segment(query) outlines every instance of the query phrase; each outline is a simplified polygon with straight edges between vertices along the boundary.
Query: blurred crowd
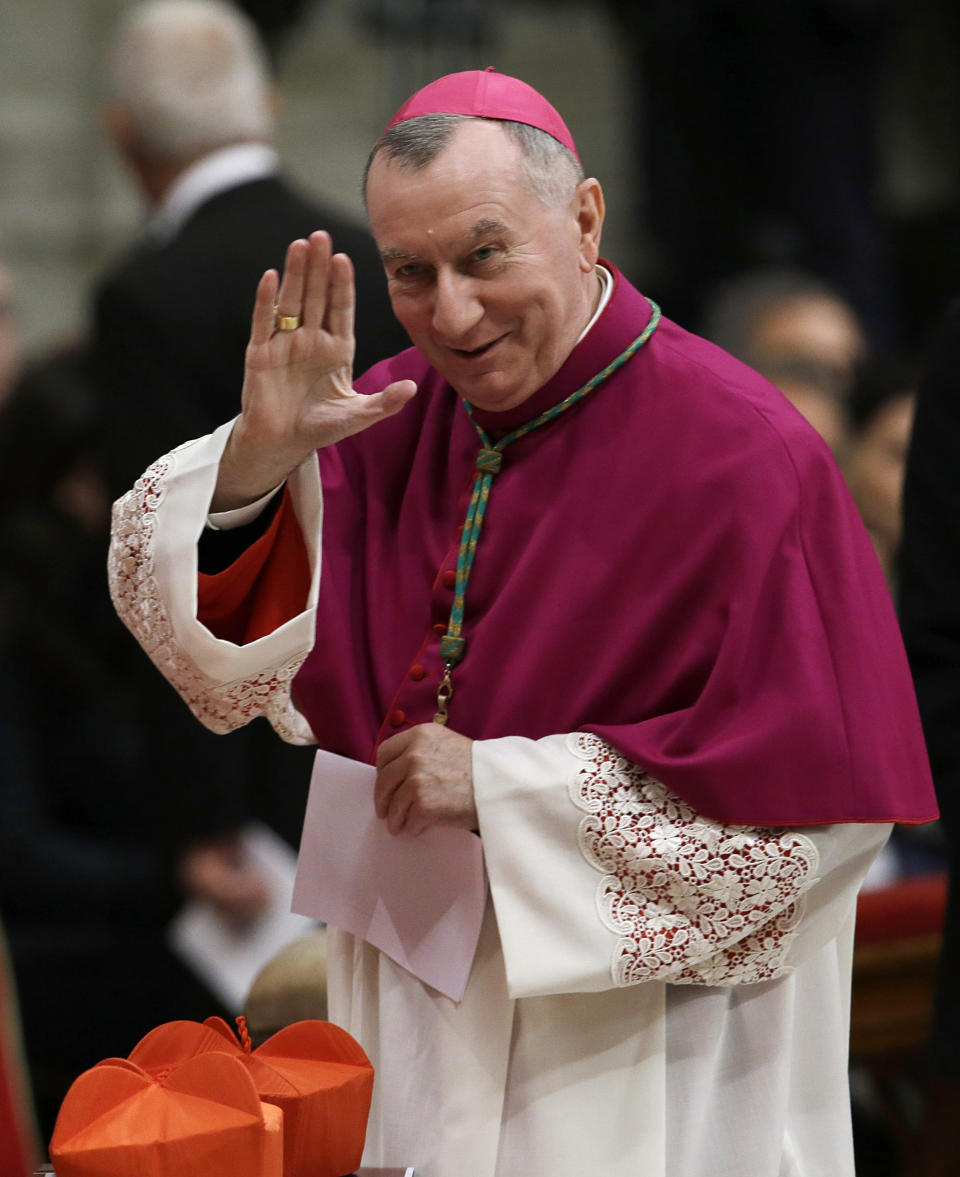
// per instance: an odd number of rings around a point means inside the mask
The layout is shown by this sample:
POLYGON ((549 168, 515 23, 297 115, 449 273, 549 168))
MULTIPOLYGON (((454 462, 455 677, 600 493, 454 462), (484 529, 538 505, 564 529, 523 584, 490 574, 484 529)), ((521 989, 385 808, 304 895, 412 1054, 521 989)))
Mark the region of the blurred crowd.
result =
MULTIPOLYGON (((103 573, 110 504, 156 456, 230 418, 237 406, 249 306, 259 273, 280 263, 287 240, 324 226, 354 259, 360 292, 358 369, 405 345, 387 304, 378 258, 364 230, 290 185, 273 144, 276 107, 264 38, 274 52, 309 3, 245 4, 248 16, 218 0, 134 4, 111 50, 105 126, 145 205, 144 227, 90 292, 91 333, 48 354, 24 357, 18 344, 17 290, 11 272, 0 262, 0 660, 0 907, 10 969, 0 995, 19 993, 19 1024, 41 1140, 46 1140, 67 1085, 79 1071, 107 1055, 124 1055, 141 1035, 162 1020, 223 1012, 218 999, 169 948, 165 929, 186 898, 201 897, 238 926, 263 907, 265 882, 244 855, 241 833, 253 819, 266 822, 296 846, 309 774, 309 755, 255 729, 220 740, 201 728, 151 667, 112 613, 103 573)), ((632 275, 674 317, 766 375, 823 438, 843 470, 896 601, 905 467, 927 355, 891 293, 870 165, 875 69, 891 5, 847 0, 785 0, 781 3, 662 0, 648 5, 612 4, 635 52, 648 194, 645 231, 660 245, 659 275, 632 275)), ((939 826, 897 831, 873 877, 876 884, 947 868, 947 852, 939 826)), ((456 35, 456 5, 367 4, 370 29, 424 27, 443 18, 456 35)), ((482 44, 485 6, 465 4, 459 15, 482 44)))

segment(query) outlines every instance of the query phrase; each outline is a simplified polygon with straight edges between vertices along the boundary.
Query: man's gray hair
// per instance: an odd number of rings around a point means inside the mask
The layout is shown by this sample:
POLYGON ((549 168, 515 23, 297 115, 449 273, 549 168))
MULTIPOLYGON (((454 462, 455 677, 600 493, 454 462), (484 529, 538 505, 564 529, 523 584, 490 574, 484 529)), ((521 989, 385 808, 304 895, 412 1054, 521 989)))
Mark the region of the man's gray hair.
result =
MULTIPOLYGON (((567 203, 584 177, 583 169, 573 153, 545 131, 520 122, 493 119, 488 121, 498 123, 520 149, 521 163, 521 180, 544 205, 554 206, 567 203)), ((385 152, 389 160, 412 170, 420 170, 428 166, 447 145, 457 127, 472 117, 458 114, 435 113, 420 116, 391 127, 380 136, 367 161, 363 179, 363 193, 365 201, 370 167, 379 152, 385 152)))
POLYGON ((266 54, 253 24, 226 0, 149 0, 134 6, 120 23, 108 61, 112 100, 129 112, 139 143, 153 158, 177 163, 231 143, 271 139, 273 128, 270 72, 266 54))

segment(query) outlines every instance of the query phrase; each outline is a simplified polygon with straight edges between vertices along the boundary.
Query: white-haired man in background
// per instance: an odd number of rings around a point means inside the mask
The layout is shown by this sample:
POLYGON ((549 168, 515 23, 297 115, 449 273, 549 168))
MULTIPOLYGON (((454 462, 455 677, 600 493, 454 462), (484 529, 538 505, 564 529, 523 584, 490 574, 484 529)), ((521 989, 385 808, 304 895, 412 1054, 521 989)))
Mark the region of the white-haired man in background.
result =
MULTIPOLYGON (((390 309, 377 252, 368 233, 299 193, 283 175, 273 140, 277 101, 266 55, 253 23, 226 0, 149 0, 132 6, 122 17, 107 55, 108 97, 103 114, 108 133, 149 211, 140 236, 101 280, 94 296, 91 371, 102 412, 103 455, 108 490, 114 498, 155 458, 187 437, 202 436, 234 412, 250 313, 250 294, 264 268, 280 264, 289 240, 323 227, 347 242, 357 266, 361 320, 366 324, 366 362, 373 362, 407 343, 390 309)), ((295 751, 251 728, 231 764, 221 755, 222 770, 197 783, 194 815, 198 828, 219 827, 225 814, 233 825, 239 811, 262 818, 294 844, 298 841, 305 797, 304 765, 295 751)), ((193 888, 227 906, 256 907, 243 897, 258 893, 230 836, 194 858, 193 888)), ((194 726, 185 712, 183 730, 167 738, 195 741, 194 726)))
POLYGON ((288 241, 322 227, 346 245, 357 268, 364 368, 408 343, 391 312, 376 250, 366 231, 297 192, 282 174, 273 139, 277 102, 265 52, 252 23, 226 0, 151 0, 133 7, 121 22, 108 56, 109 98, 103 114, 109 135, 149 209, 149 221, 136 243, 100 283, 95 300, 93 331, 95 374, 105 402, 105 424, 111 489, 120 493, 146 464, 184 438, 204 434, 233 412, 249 323, 250 293, 265 268, 280 264, 288 241), (180 288, 182 273, 190 275, 186 291, 180 288))

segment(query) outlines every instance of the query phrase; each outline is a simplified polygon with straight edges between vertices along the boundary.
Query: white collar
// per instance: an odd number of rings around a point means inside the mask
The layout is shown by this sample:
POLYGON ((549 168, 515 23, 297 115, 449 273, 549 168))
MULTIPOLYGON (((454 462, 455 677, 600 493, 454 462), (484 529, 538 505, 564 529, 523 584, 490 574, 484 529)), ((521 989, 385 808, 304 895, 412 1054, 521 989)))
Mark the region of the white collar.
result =
POLYGON ((614 284, 612 275, 604 266, 597 264, 594 269, 601 283, 601 295, 597 308, 586 326, 576 341, 578 344, 588 334, 608 304, 613 291, 614 284))
POLYGON ((148 221, 146 232, 155 239, 164 240, 174 236, 194 211, 211 198, 223 191, 251 181, 273 175, 278 169, 278 156, 274 147, 259 143, 244 143, 215 150, 188 167, 170 187, 148 221))

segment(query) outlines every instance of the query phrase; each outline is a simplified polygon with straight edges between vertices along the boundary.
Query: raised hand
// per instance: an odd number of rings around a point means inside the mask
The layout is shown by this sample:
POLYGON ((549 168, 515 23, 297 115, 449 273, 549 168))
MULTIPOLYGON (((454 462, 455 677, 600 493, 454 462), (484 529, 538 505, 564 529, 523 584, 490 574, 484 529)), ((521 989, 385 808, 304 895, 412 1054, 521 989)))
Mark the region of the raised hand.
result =
POLYGON ((399 411, 416 392, 416 385, 410 380, 395 382, 376 394, 360 395, 352 388, 352 366, 354 354, 354 285, 352 264, 345 254, 332 254, 329 234, 315 231, 308 240, 296 240, 288 247, 282 281, 275 270, 266 271, 258 284, 246 360, 241 412, 224 453, 212 509, 225 510, 251 502, 283 481, 311 452, 358 432, 399 411), (282 317, 302 323, 292 330, 278 330, 282 317))

